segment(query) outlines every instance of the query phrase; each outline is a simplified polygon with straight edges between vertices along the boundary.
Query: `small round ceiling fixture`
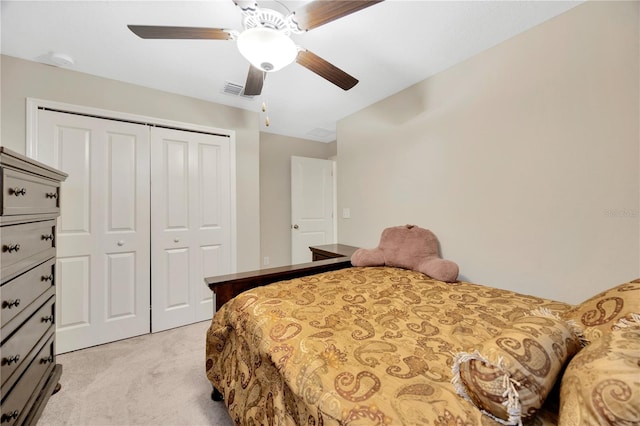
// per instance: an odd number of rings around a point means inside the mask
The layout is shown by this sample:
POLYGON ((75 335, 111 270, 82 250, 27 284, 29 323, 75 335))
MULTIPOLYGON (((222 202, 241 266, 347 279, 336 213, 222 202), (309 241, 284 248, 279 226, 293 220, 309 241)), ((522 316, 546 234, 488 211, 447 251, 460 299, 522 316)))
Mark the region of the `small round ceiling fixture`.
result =
POLYGON ((70 55, 59 53, 50 52, 47 59, 49 64, 59 67, 69 67, 74 65, 74 59, 70 55))

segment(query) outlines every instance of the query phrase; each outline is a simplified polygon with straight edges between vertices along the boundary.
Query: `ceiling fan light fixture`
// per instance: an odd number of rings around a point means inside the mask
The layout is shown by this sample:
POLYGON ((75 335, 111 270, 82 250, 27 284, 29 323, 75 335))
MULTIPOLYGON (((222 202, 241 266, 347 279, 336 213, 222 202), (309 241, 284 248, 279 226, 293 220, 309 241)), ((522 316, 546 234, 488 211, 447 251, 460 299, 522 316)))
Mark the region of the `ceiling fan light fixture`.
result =
POLYGON ((296 58, 298 50, 294 42, 286 35, 280 31, 271 28, 261 27, 246 29, 237 37, 237 45, 240 52, 253 66, 263 71, 270 72, 279 70, 293 62, 296 58))

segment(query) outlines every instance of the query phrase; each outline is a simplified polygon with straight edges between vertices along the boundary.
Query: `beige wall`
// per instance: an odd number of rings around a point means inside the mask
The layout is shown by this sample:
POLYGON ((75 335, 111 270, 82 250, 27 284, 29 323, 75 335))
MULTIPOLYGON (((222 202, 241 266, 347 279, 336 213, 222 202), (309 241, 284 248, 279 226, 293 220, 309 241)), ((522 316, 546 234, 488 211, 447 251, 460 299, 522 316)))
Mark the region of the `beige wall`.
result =
POLYGON ((111 110, 232 130, 236 131, 237 225, 237 259, 238 271, 258 269, 260 260, 259 187, 259 114, 235 108, 85 74, 1 55, 1 144, 20 153, 25 153, 25 101, 28 97, 111 110))
POLYGON ((338 125, 338 208, 350 207, 352 219, 339 219, 339 242, 366 247, 376 246, 383 227, 412 223, 432 229, 440 239, 443 255, 459 263, 462 279, 576 303, 602 289, 640 276, 639 221, 640 186, 639 177, 639 2, 588 2, 385 100, 344 119, 338 125))
POLYGON ((291 238, 290 234, 291 218, 291 173, 290 160, 291 156, 296 156, 327 159, 336 155, 336 142, 324 143, 266 133, 260 133, 260 174, 261 250, 262 259, 269 257, 269 267, 288 265, 291 263, 291 238))

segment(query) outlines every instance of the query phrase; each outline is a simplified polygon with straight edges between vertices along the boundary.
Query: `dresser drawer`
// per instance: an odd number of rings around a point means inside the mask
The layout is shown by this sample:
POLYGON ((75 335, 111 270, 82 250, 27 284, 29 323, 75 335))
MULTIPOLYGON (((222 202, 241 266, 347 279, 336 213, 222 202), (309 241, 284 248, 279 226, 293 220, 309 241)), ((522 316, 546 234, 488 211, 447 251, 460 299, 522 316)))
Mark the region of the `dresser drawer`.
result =
POLYGON ((3 384, 14 373, 23 362, 28 361, 27 356, 46 332, 54 325, 55 297, 51 297, 13 334, 8 339, 4 334, 1 338, 6 340, 2 342, 2 353, 0 363, 0 374, 3 384))
POLYGON ((47 179, 28 173, 15 170, 8 168, 2 168, 2 216, 49 213, 59 213, 59 201, 60 183, 56 181, 47 179))
POLYGON ((36 222, 14 225, 8 225, 0 228, 2 240, 2 250, 0 254, 1 272, 1 281, 3 282, 55 255, 55 220, 49 220, 47 221, 36 222))
POLYGON ((30 304, 39 296, 55 284, 54 275, 55 257, 51 259, 9 281, 2 285, 0 292, 0 324, 6 325, 23 309, 30 304))
POLYGON ((51 337, 38 352, 19 380, 2 402, 0 418, 0 425, 7 426, 17 424, 22 424, 28 414, 45 382, 47 377, 53 369, 55 361, 53 337, 51 337))
MULTIPOLYGON (((3 382, 0 389, 0 393, 4 398, 15 385, 34 359, 41 350, 44 342, 48 342, 54 339, 55 328, 51 327, 34 347, 27 355, 25 359, 13 372, 11 376, 7 378, 3 377, 3 382)), ((46 360, 46 362, 55 361, 55 357, 46 360)), ((51 354, 55 354, 55 350, 52 350, 51 354)), ((31 385, 36 385, 36 382, 31 385)))

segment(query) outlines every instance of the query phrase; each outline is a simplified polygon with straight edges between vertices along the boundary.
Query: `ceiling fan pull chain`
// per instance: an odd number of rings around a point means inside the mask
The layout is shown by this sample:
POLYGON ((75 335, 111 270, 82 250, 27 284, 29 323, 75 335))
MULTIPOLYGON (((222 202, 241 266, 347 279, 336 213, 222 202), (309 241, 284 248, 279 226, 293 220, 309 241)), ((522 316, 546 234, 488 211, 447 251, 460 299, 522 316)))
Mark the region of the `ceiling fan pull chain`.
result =
POLYGON ((267 109, 267 104, 266 95, 264 95, 262 104, 261 109, 264 114, 265 112, 265 126, 269 128, 270 122, 268 115, 266 115, 267 109))

